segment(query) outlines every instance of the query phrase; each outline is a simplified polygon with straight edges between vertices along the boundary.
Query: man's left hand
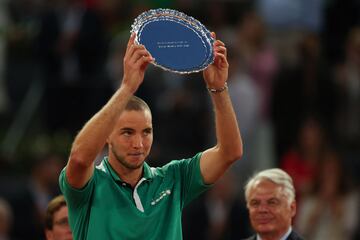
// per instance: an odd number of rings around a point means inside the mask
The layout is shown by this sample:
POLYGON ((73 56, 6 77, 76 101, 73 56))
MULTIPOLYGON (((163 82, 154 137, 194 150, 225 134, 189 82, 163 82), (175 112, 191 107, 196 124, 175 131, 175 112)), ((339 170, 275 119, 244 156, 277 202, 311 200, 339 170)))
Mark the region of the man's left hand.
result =
MULTIPOLYGON (((215 40, 214 45, 213 43, 214 55, 214 60, 213 64, 209 65, 203 72, 203 76, 208 88, 219 89, 223 87, 224 87, 228 77, 228 71, 229 65, 227 59, 227 50, 224 43, 223 42, 219 40, 215 40)), ((216 39, 215 34, 216 33, 212 32, 212 36, 216 39)))

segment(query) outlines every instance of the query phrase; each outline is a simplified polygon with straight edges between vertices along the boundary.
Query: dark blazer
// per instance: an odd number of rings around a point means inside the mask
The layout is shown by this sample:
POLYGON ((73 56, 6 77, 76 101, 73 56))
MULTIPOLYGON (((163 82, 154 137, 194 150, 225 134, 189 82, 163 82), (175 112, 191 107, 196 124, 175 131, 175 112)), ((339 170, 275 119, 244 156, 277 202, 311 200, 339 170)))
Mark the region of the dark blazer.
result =
MULTIPOLYGON (((290 234, 286 239, 287 240, 304 240, 304 238, 302 237, 297 233, 293 230, 290 234)), ((254 235, 250 237, 243 240, 256 240, 256 235, 254 235)))

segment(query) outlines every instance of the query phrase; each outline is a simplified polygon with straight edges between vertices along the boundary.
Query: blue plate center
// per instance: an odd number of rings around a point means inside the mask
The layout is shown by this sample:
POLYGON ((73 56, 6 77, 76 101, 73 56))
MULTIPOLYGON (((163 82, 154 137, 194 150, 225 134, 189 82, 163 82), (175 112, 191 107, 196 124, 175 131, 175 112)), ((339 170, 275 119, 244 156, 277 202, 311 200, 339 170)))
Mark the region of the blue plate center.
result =
POLYGON ((210 50, 203 41, 200 34, 195 33, 196 29, 191 28, 191 26, 186 26, 177 22, 169 20, 157 20, 149 22, 144 25, 139 34, 139 42, 145 46, 155 59, 156 64, 172 70, 181 71, 190 71, 202 66, 210 53, 210 50))

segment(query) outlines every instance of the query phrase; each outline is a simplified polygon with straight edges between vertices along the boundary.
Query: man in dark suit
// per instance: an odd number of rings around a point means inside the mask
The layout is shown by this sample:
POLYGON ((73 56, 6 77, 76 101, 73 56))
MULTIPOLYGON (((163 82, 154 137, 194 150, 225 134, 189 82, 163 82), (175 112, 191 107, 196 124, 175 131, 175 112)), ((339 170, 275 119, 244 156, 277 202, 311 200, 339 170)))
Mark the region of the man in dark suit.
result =
POLYGON ((282 170, 277 168, 273 168, 259 172, 249 179, 245 187, 245 196, 251 224, 256 233, 256 234, 245 240, 304 240, 292 228, 292 219, 296 213, 296 209, 295 192, 292 179, 287 173, 282 170))

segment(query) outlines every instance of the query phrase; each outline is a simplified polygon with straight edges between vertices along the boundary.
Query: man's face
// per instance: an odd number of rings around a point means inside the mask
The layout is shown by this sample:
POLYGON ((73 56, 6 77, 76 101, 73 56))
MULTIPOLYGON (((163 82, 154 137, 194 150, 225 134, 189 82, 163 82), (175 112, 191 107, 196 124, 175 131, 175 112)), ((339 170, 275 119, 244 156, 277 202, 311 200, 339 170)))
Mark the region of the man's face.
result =
POLYGON ((152 118, 150 111, 124 111, 121 115, 113 131, 108 139, 110 160, 117 160, 123 168, 130 170, 141 168, 147 156, 149 155, 153 140, 152 118))
POLYGON ((62 206, 58 211, 54 213, 53 220, 53 226, 52 230, 46 230, 46 236, 47 240, 71 240, 73 239, 71 230, 68 221, 68 210, 67 206, 62 206))
POLYGON ((271 181, 263 180, 261 181, 257 181, 254 186, 250 191, 249 195, 248 204, 250 219, 253 229, 261 236, 271 236, 279 238, 285 233, 291 225, 291 221, 296 212, 296 205, 295 201, 289 204, 287 198, 282 191, 282 187, 277 185, 271 181))

